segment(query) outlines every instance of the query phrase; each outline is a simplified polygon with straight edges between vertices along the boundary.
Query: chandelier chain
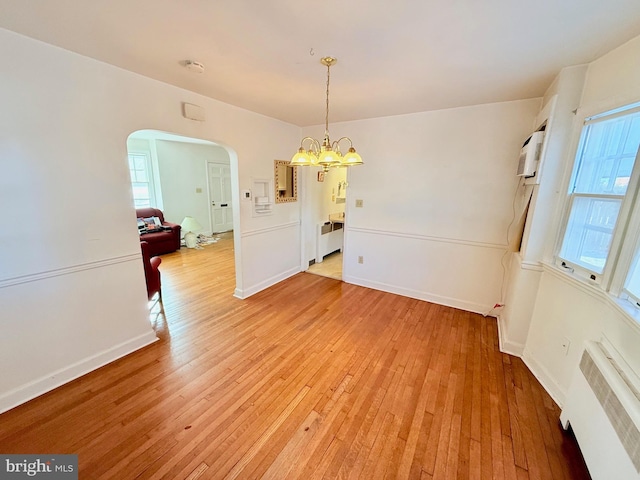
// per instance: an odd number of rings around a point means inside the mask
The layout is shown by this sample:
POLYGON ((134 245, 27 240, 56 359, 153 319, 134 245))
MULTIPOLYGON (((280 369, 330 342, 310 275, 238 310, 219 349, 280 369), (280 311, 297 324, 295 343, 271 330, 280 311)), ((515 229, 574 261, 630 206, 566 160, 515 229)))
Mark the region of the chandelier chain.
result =
POLYGON ((327 67, 327 71, 326 94, 326 104, 325 127, 325 138, 329 139, 329 132, 328 128, 329 120, 329 96, 330 74, 330 64, 328 64, 327 67))

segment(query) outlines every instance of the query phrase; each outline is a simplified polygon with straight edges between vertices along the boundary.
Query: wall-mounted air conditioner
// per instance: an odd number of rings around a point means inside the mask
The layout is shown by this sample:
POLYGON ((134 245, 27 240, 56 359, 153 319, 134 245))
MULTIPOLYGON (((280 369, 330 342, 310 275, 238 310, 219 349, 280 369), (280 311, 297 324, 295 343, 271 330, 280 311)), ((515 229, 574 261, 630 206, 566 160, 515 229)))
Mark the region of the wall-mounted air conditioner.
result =
POLYGON ((536 173, 540 159, 540 155, 544 136, 544 131, 536 131, 525 141, 520 153, 517 172, 517 176, 528 177, 533 177, 536 173))

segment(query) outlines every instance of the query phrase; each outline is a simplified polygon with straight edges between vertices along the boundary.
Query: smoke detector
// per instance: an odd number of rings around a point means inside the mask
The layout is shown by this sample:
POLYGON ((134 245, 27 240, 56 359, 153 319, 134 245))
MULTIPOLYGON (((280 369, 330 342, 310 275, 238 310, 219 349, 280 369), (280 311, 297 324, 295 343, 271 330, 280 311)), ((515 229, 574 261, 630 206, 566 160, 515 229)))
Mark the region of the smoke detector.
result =
POLYGON ((195 61, 190 60, 186 60, 184 64, 187 69, 194 72, 199 73, 203 73, 205 68, 203 64, 195 61))

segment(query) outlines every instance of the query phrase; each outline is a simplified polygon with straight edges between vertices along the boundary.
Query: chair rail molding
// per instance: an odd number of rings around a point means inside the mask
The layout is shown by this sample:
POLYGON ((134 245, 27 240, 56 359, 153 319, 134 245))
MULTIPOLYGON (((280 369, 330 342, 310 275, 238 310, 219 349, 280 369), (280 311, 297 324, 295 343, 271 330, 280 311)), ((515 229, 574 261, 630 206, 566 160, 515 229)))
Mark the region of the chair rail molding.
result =
POLYGON ((142 256, 141 253, 136 253, 92 262, 83 263, 57 269, 9 278, 0 280, 0 288, 6 288, 17 285, 34 282, 50 278, 67 275, 87 270, 96 269, 112 265, 141 260, 142 256))

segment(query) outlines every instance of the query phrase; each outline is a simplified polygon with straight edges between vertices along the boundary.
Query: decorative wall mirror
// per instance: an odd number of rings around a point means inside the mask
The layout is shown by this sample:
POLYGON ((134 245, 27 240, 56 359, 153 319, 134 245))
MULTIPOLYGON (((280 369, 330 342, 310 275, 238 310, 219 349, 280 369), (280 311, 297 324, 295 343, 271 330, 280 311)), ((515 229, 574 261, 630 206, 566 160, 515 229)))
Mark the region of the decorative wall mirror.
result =
POLYGON ((297 202, 297 167, 289 165, 289 161, 279 160, 274 160, 275 196, 276 203, 280 203, 297 202))

